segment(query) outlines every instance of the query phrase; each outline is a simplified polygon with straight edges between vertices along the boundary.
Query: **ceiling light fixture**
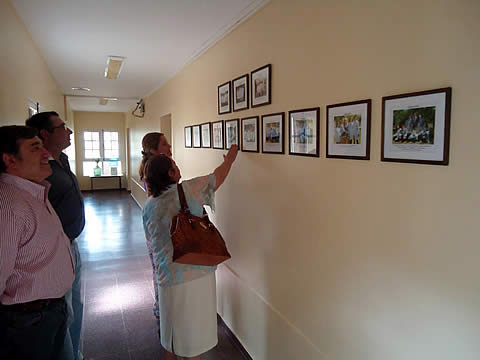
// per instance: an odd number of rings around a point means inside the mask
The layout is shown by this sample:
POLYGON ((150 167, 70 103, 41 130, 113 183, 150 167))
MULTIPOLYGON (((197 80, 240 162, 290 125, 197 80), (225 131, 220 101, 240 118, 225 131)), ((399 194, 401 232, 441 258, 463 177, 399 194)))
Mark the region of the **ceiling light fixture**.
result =
POLYGON ((108 56, 107 58, 107 62, 104 75, 106 79, 116 79, 118 78, 121 71, 124 63, 125 57, 117 56, 108 56))
POLYGON ((79 91, 91 91, 91 89, 86 87, 72 87, 72 90, 79 91))
POLYGON ((102 97, 99 101, 99 104, 102 105, 107 105, 108 101, 107 99, 103 98, 102 97))
POLYGON ((117 98, 111 97, 113 98, 104 98, 104 99, 112 101, 116 101, 119 99, 117 98))

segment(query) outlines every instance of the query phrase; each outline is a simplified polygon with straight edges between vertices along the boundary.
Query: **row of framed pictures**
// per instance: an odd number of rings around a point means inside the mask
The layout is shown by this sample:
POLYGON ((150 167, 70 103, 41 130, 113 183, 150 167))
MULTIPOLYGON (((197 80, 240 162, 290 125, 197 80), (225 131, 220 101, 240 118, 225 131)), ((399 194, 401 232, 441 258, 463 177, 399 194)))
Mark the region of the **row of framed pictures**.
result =
POLYGON ((248 109, 250 105, 250 98, 252 108, 269 104, 271 103, 271 73, 272 67, 270 63, 255 70, 250 73, 250 82, 248 73, 218 86, 217 90, 218 110, 218 114, 221 115, 232 112, 232 101, 233 103, 233 112, 248 109), (249 95, 249 87, 251 90, 251 98, 249 95))
MULTIPOLYGON (((382 102, 382 161, 448 165, 450 128, 451 88, 433 90, 383 97, 382 102)), ((261 125, 257 116, 221 121, 185 127, 185 147, 229 149, 232 144, 240 144, 241 136, 241 151, 258 152, 262 142, 262 153, 285 154, 284 131, 285 112, 261 115, 261 125)), ((338 104, 327 105, 326 141, 326 157, 365 160, 370 158, 371 99, 338 104)), ((289 154, 305 156, 319 157, 320 107, 288 111, 289 143, 289 154)))

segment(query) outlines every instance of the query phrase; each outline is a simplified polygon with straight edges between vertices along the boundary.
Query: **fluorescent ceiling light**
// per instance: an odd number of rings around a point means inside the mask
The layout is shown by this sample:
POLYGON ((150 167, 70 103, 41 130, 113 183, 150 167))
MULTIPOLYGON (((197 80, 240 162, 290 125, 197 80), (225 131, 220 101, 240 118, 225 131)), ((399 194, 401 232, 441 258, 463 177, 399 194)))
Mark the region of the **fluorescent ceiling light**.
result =
POLYGON ((72 87, 72 90, 81 91, 91 91, 91 89, 86 87, 72 87))
POLYGON ((116 101, 119 99, 117 98, 111 97, 113 98, 103 98, 110 101, 116 101))
POLYGON ((124 63, 125 57, 117 56, 108 56, 107 58, 107 62, 104 75, 107 79, 116 79, 118 78, 121 71, 124 63))

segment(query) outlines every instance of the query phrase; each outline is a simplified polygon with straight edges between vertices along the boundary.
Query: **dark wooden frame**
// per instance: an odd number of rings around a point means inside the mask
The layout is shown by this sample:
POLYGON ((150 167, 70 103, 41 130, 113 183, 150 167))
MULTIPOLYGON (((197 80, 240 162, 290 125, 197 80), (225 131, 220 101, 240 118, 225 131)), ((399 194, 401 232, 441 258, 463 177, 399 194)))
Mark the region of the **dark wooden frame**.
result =
POLYGON ((249 116, 251 117, 246 117, 241 119, 241 124, 240 122, 241 130, 241 151, 243 152, 247 152, 258 153, 259 151, 259 147, 260 139, 259 134, 261 133, 259 129, 259 116, 249 116), (244 150, 243 131, 243 124, 244 120, 248 120, 249 119, 255 119, 257 127, 256 126, 257 131, 257 135, 256 133, 257 139, 257 146, 256 150, 244 150))
POLYGON ((211 138, 212 142, 212 148, 215 149, 225 149, 225 127, 224 122, 225 121, 222 120, 218 121, 212 122, 211 131, 212 129, 212 134, 211 138), (222 127, 222 147, 215 147, 213 139, 213 125, 217 123, 221 123, 222 127))
POLYGON ((289 111, 288 121, 289 123, 289 155, 305 156, 312 157, 319 157, 320 155, 320 144, 319 140, 320 134, 320 107, 317 107, 313 108, 301 109, 289 111), (317 150, 315 154, 308 154, 298 153, 292 152, 291 147, 292 135, 291 118, 291 114, 303 112, 308 112, 310 111, 316 111, 317 114, 316 119, 317 126, 316 127, 316 150, 317 150))
POLYGON ((250 81, 251 95, 250 100, 251 108, 253 108, 266 105, 271 104, 272 100, 272 66, 273 65, 269 64, 252 71, 250 74, 250 81), (264 69, 268 68, 269 79, 268 82, 268 100, 267 102, 255 105, 253 103, 254 96, 253 91, 254 93, 253 78, 253 74, 264 69))
POLYGON ((226 114, 231 112, 232 108, 232 88, 231 81, 229 81, 222 84, 217 87, 217 101, 218 111, 218 115, 221 115, 226 114), (220 102, 220 88, 226 85, 228 84, 229 88, 229 110, 224 112, 220 112, 221 105, 220 102))
POLYGON ((192 126, 185 126, 184 129, 184 140, 185 148, 192 148, 193 146, 193 137, 192 126), (186 130, 189 129, 190 133, 191 146, 187 146, 186 141, 185 129, 186 130))
POLYGON ((281 154, 281 155, 285 154, 285 112, 281 112, 279 113, 275 113, 262 115, 261 118, 261 129, 262 135, 261 139, 262 147, 262 153, 273 154, 281 154), (265 151, 263 146, 264 134, 264 118, 266 117, 275 116, 279 116, 277 115, 281 115, 282 119, 281 123, 282 131, 282 135, 281 142, 282 148, 281 152, 265 151))
POLYGON ((238 131, 237 132, 237 145, 240 146, 240 138, 241 140, 240 131, 241 131, 240 127, 240 123, 238 117, 237 119, 225 120, 224 123, 224 139, 225 149, 227 150, 230 148, 227 148, 227 137, 226 139, 227 133, 227 123, 232 122, 236 122, 238 131))
POLYGON ((201 144, 201 148, 211 148, 212 146, 212 129, 211 122, 208 122, 200 124, 200 134, 201 144), (207 125, 209 126, 210 142, 210 146, 204 146, 204 142, 203 135, 202 126, 205 126, 203 125, 207 125))
POLYGON ((231 81, 232 101, 232 108, 233 112, 245 110, 249 108, 249 100, 250 96, 249 87, 249 74, 247 73, 231 81), (245 94, 246 98, 246 107, 235 109, 235 100, 236 102, 235 93, 235 81, 239 80, 245 78, 246 78, 246 90, 245 94))
POLYGON ((381 161, 386 162, 414 163, 432 165, 443 165, 445 166, 449 164, 450 133, 451 113, 451 104, 452 88, 450 87, 417 92, 388 96, 382 98, 382 130, 381 153, 381 161), (407 159, 385 158, 384 154, 385 142, 385 105, 386 101, 395 99, 428 95, 434 94, 438 94, 440 93, 445 93, 445 110, 444 139, 443 160, 421 160, 407 159))
POLYGON ((371 99, 365 99, 367 100, 362 100, 329 105, 327 106, 326 121, 326 157, 329 158, 345 159, 358 160, 369 160, 370 158, 371 122, 371 99), (329 144, 329 115, 330 109, 340 107, 355 105, 359 105, 360 104, 367 104, 367 126, 366 149, 366 155, 364 156, 335 155, 330 155, 328 150, 329 144))
POLYGON ((195 148, 201 148, 202 141, 201 140, 201 128, 200 124, 198 125, 193 125, 192 128, 192 147, 195 148), (194 133, 193 129, 194 127, 198 127, 199 129, 200 142, 200 146, 195 146, 194 137, 194 133))

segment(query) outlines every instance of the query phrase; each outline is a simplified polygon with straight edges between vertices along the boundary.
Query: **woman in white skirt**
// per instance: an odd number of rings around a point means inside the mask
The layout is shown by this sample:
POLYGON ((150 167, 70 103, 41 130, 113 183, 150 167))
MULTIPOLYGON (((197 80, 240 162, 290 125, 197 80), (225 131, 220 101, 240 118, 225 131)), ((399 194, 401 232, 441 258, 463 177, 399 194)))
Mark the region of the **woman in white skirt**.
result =
MULTIPOLYGON (((173 247, 170 235, 170 228, 173 217, 178 214, 181 208, 176 184, 181 178, 180 170, 172 159, 165 155, 157 155, 149 158, 145 166, 145 179, 150 195, 143 209, 143 221, 146 238, 150 244, 153 255, 154 271, 158 285, 158 297, 160 317, 160 329, 161 343, 165 351, 165 359, 170 360, 179 356, 191 359, 201 359, 200 355, 214 347, 218 343, 217 334, 215 267, 172 263, 173 247)), ((225 180, 238 153, 238 145, 233 145, 224 157, 224 161, 212 174, 181 182, 191 214, 202 217, 204 204, 214 208, 214 193, 225 180)))

